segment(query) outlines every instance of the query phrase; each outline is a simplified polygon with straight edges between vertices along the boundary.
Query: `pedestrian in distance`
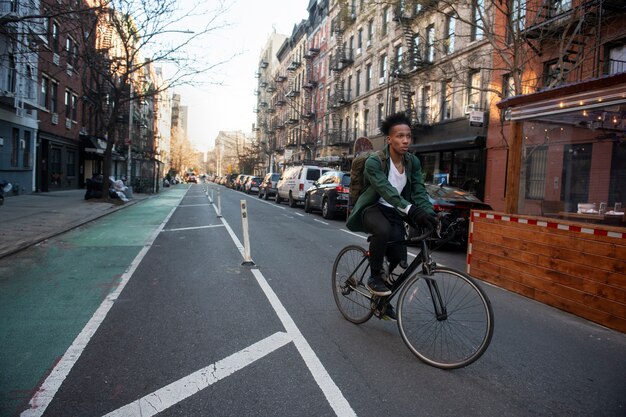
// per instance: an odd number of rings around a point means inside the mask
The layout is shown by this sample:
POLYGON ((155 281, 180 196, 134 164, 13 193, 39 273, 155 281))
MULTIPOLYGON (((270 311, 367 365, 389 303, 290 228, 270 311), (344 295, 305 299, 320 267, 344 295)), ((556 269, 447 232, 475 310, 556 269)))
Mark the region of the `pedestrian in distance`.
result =
MULTIPOLYGON (((370 234, 369 245, 371 274, 366 285, 371 293, 380 296, 392 294, 385 282, 384 265, 385 254, 389 263, 389 271, 393 271, 401 262, 406 263, 407 253, 406 245, 388 245, 389 241, 405 239, 405 217, 409 218, 416 225, 433 228, 438 224, 432 205, 429 200, 423 181, 421 166, 418 158, 408 151, 412 138, 410 119, 403 113, 389 115, 382 123, 381 130, 386 137, 386 144, 381 154, 370 154, 365 163, 364 174, 364 186, 347 220, 347 228, 352 231, 358 231, 370 234)), ((392 306, 388 305, 384 317, 395 321, 396 315, 392 306)))

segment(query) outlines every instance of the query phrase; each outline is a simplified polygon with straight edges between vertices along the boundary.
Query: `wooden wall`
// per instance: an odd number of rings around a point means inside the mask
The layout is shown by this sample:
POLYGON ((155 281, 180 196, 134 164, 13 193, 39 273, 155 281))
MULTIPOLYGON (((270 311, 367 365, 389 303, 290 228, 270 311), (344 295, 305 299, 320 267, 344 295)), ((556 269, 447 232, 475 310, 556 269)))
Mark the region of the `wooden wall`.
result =
POLYGON ((476 210, 471 216, 470 233, 470 244, 468 248, 467 267, 468 273, 479 279, 571 313, 613 329, 626 333, 626 229, 608 226, 518 215, 510 215, 476 210))

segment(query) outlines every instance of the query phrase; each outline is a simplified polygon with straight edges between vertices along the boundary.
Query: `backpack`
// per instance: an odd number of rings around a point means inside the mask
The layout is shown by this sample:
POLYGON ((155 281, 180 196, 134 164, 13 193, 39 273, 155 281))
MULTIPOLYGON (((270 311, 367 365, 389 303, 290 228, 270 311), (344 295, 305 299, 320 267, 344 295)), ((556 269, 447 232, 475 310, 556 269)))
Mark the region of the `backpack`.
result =
POLYGON ((354 206, 358 198, 365 187, 365 178, 364 174, 365 164, 370 155, 377 155, 380 160, 384 173, 386 170, 386 159, 382 157, 383 155, 383 151, 365 151, 359 154, 352 162, 350 173, 350 205, 354 206))

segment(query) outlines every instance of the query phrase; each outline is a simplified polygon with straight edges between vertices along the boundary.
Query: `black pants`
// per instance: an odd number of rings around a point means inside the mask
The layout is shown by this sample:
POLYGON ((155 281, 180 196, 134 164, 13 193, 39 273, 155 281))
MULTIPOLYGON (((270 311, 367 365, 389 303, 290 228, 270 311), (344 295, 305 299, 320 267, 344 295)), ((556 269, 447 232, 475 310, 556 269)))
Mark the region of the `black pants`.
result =
POLYGON ((407 257, 407 250, 406 245, 397 244, 391 245, 386 244, 390 241, 404 240, 405 234, 405 229, 404 222, 401 215, 393 208, 377 204, 366 209, 363 214, 363 222, 367 232, 371 235, 369 248, 370 254, 370 264, 372 275, 378 274, 383 272, 383 262, 385 254, 389 263, 389 270, 392 271, 401 261, 405 261, 407 257))

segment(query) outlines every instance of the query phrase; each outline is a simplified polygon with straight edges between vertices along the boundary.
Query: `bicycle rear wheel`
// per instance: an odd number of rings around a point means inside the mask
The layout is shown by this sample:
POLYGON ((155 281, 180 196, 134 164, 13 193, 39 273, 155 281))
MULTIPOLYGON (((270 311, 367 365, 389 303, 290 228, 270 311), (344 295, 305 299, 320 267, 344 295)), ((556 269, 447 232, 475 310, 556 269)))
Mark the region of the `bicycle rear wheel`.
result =
POLYGON ((431 276, 417 274, 404 285, 399 296, 398 307, 398 326, 404 342, 419 359, 428 364, 443 369, 452 369, 464 367, 476 361, 485 351, 489 345, 493 332, 493 313, 489 299, 469 275, 444 267, 438 267, 431 276))
POLYGON ((370 319, 373 314, 373 310, 371 304, 371 297, 370 293, 365 286, 365 281, 369 267, 369 261, 366 254, 366 250, 360 246, 352 245, 344 248, 340 251, 334 263, 332 271, 332 277, 333 295, 338 308, 343 316, 348 320, 356 324, 363 323, 370 319))

